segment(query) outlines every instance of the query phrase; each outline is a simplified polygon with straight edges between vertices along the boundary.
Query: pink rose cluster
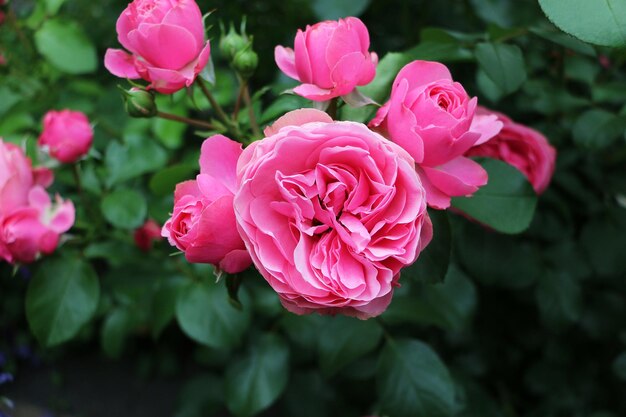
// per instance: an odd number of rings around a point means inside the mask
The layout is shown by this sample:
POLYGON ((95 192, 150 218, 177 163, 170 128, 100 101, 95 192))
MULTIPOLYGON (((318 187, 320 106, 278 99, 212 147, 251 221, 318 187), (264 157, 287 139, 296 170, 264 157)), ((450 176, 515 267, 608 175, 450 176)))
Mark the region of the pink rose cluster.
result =
POLYGON ((53 202, 45 189, 53 183, 53 173, 45 168, 33 168, 30 160, 19 147, 0 139, 0 259, 10 263, 31 263, 39 256, 52 253, 56 249, 61 235, 70 229, 74 222, 75 211, 71 201, 64 201, 57 195, 53 202))
MULTIPOLYGON (((210 263, 218 269, 234 275, 253 264, 278 295, 285 308, 294 313, 344 314, 364 319, 381 314, 388 307, 404 266, 412 264, 432 239, 433 231, 427 208, 446 209, 454 196, 470 196, 489 181, 485 170, 471 156, 485 156, 505 160, 525 174, 538 192, 543 192, 554 170, 555 152, 542 135, 501 115, 478 107, 476 97, 470 97, 460 83, 454 81, 447 67, 437 62, 413 61, 400 70, 393 83, 389 98, 368 125, 349 121, 336 121, 320 110, 302 109, 289 112, 264 130, 265 137, 245 147, 221 135, 211 136, 202 144, 199 176, 176 186, 172 216, 164 225, 161 234, 186 255, 187 261, 210 263)), ((297 33, 293 49, 278 46, 275 50, 276 63, 285 74, 303 83, 293 91, 316 102, 352 95, 357 87, 369 83, 375 76, 377 55, 369 50, 369 36, 365 25, 356 17, 318 23, 297 33)))

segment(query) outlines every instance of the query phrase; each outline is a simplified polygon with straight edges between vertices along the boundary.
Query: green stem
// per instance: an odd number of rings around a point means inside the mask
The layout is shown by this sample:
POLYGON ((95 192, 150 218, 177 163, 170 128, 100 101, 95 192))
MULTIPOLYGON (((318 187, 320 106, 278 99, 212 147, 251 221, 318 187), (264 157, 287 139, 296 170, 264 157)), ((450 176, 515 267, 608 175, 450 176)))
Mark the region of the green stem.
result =
POLYGON ((219 118, 229 127, 233 126, 233 121, 230 119, 228 117, 222 108, 216 100, 206 85, 200 77, 196 78, 196 82, 200 87, 206 97, 209 101, 211 106, 214 110, 219 118))
POLYGON ((192 119, 185 117, 169 113, 158 111, 156 116, 165 119, 179 122, 184 123, 198 127, 211 130, 215 130, 216 128, 215 126, 209 123, 196 119, 192 119))
POLYGON ((252 104, 250 95, 248 85, 246 81, 244 81, 243 94, 243 98, 248 110, 251 128, 255 137, 258 138, 262 137, 262 134, 258 124, 256 118, 252 104))
POLYGON ((337 114, 337 108, 338 102, 337 104, 338 99, 337 98, 332 98, 328 107, 327 112, 332 119, 335 120, 336 120, 337 114))

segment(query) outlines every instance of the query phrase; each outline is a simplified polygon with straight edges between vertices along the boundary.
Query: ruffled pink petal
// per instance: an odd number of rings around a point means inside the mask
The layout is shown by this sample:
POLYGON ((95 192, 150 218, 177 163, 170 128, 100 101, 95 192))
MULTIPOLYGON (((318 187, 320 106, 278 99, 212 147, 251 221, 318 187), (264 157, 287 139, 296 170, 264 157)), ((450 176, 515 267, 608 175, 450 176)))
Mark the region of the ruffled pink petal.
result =
POLYGON ((498 116, 494 114, 489 115, 485 115, 475 114, 471 124, 470 131, 479 133, 480 137, 473 146, 479 145, 486 142, 496 136, 502 129, 503 125, 502 121, 498 120, 498 116))
POLYGON ((201 43, 199 44, 193 34, 183 27, 169 25, 167 24, 141 24, 138 30, 129 33, 128 38, 136 52, 153 66, 163 69, 178 70, 185 66, 196 58, 200 52, 201 43))
POLYGON ((332 69, 331 78, 333 85, 333 92, 340 96, 350 93, 356 86, 363 68, 364 70, 369 65, 360 52, 355 52, 343 56, 332 69))
POLYGON ((434 168, 426 167, 421 167, 432 184, 444 193, 450 196, 468 196, 477 191, 479 187, 485 185, 488 179, 487 173, 481 165, 471 159, 464 157, 458 157, 444 164, 434 168))
POLYGON ((408 80, 401 80, 398 86, 392 93, 389 103, 388 117, 386 125, 390 135, 394 142, 398 144, 408 152, 419 165, 424 159, 424 144, 422 139, 416 131, 417 122, 415 114, 409 108, 404 105, 405 98, 409 88, 408 80))
POLYGON ((202 14, 196 2, 192 0, 180 0, 165 16, 162 22, 164 24, 183 27, 189 31, 194 37, 198 45, 202 44, 204 40, 204 36, 205 32, 203 23, 202 14))
POLYGON ((247 250, 243 249, 238 250, 234 250, 225 255, 223 259, 219 262, 219 268, 228 273, 233 274, 241 272, 248 268, 252 264, 252 260, 247 250))
POLYGON ((237 162, 243 150, 242 145, 222 135, 215 135, 208 138, 203 142, 199 161, 201 174, 208 174, 213 178, 218 179, 233 195, 237 190, 237 183, 236 172, 237 162))
POLYGON ((295 54, 293 49, 280 46, 276 46, 274 52, 275 61, 277 65, 282 72, 289 77, 293 79, 299 80, 298 73, 295 62, 295 54))
POLYGON ((432 208, 440 210, 444 210, 450 207, 451 201, 451 197, 447 194, 438 189, 430 180, 428 176, 425 173, 420 167, 416 167, 416 170, 419 176, 425 191, 426 199, 428 206, 432 208))
POLYGON ((415 60, 402 68, 396 77, 398 81, 406 79, 412 89, 421 86, 429 84, 436 81, 444 79, 448 80, 452 80, 452 77, 447 67, 441 63, 430 61, 415 60))
POLYGON ((305 34, 299 29, 295 38, 294 46, 295 64, 298 76, 297 79, 304 83, 312 83, 312 72, 311 65, 306 45, 305 34))
POLYGON ((129 17, 131 13, 128 7, 121 13, 116 23, 116 31, 118 35, 118 40, 121 45, 128 50, 132 52, 136 52, 132 48, 127 36, 130 31, 137 29, 129 17))
POLYGON ((54 174, 52 170, 48 168, 44 167, 37 167, 32 170, 33 176, 34 184, 39 185, 45 188, 49 187, 53 183, 54 179, 54 174))
POLYGON ((108 71, 114 75, 121 78, 136 79, 141 78, 135 66, 135 57, 122 50, 108 48, 105 54, 104 64, 108 71))
POLYGON ((74 206, 72 202, 68 200, 64 201, 58 196, 56 196, 56 203, 57 205, 54 210, 54 213, 49 225, 50 229, 54 231, 55 233, 60 234, 64 233, 70 229, 74 225, 75 219, 75 210, 74 206))
POLYGON ((331 117, 325 112, 314 109, 306 108, 304 109, 299 109, 291 111, 282 116, 278 119, 270 126, 266 127, 264 131, 265 136, 270 136, 275 134, 284 127, 291 126, 300 126, 307 123, 314 122, 332 123, 333 121, 331 117))
POLYGON ((321 88, 313 84, 302 84, 294 88, 293 92, 310 100, 317 101, 326 101, 339 96, 342 94, 336 94, 334 90, 321 88))

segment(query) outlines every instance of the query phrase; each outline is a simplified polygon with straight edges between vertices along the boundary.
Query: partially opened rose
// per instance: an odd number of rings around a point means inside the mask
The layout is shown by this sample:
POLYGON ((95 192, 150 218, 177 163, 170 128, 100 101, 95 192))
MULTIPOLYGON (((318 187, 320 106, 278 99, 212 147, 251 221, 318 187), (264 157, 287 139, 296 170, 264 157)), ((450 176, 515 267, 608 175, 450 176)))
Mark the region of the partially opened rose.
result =
POLYGON ((88 153, 93 141, 93 130, 86 115, 81 112, 68 110, 55 111, 53 110, 46 113, 43 120, 43 130, 38 141, 39 145, 47 148, 52 157, 63 163, 70 163, 74 162, 88 153))
POLYGON ((162 228, 162 236, 167 238, 170 244, 184 252, 187 260, 194 263, 209 263, 228 273, 241 272, 251 265, 251 259, 237 230, 233 205, 233 200, 236 189, 236 169, 237 161, 242 152, 241 145, 221 135, 215 135, 205 140, 202 146, 200 161, 201 173, 194 180, 186 181, 177 185, 175 192, 173 213, 162 228))
POLYGON ((294 44, 294 49, 277 46, 275 50, 275 60, 279 68, 288 76, 303 83, 294 89, 295 93, 314 101, 324 101, 351 93, 355 87, 365 85, 372 81, 375 75, 378 58, 376 54, 369 51, 370 42, 368 31, 362 21, 354 17, 349 17, 336 21, 324 21, 308 27, 304 31, 298 30, 294 44))
POLYGON ((478 114, 495 115, 503 124, 503 128, 496 136, 484 143, 468 150, 465 156, 482 156, 501 160, 515 167, 527 177, 537 194, 541 194, 549 184, 555 169, 556 151, 549 143, 545 136, 531 128, 515 122, 505 115, 488 109, 479 107, 478 114))
POLYGON ((379 110, 370 125, 377 128, 390 139, 408 151, 418 164, 418 172, 426 190, 428 205, 441 210, 449 207, 451 197, 470 195, 487 182, 487 173, 479 164, 463 156, 468 149, 477 144, 482 143, 497 134, 503 124, 493 115, 476 115, 477 99, 469 97, 460 83, 454 82, 449 71, 445 65, 436 62, 422 61, 414 61, 403 67, 396 77, 389 101, 379 110))
POLYGON ((0 217, 0 258, 11 263, 31 263, 40 255, 50 254, 56 249, 61 235, 70 229, 74 223, 75 215, 75 210, 71 201, 64 201, 57 195, 54 204, 42 186, 35 186, 30 191, 28 197, 28 204, 15 209, 0 217))
POLYGON ((276 292, 287 309, 298 314, 317 312, 324 314, 344 314, 364 319, 381 314, 389 304, 402 267, 413 263, 432 237, 432 227, 426 211, 425 193, 415 169, 413 159, 401 148, 359 123, 349 122, 333 122, 325 113, 314 110, 300 110, 286 115, 265 133, 269 136, 252 144, 243 151, 238 166, 239 189, 235 197, 235 208, 239 229, 256 267, 276 292))
POLYGON ((113 74, 119 77, 134 79, 141 78, 151 83, 150 87, 162 93, 172 93, 192 84, 196 77, 208 63, 210 52, 210 44, 205 39, 205 33, 201 11, 194 0, 134 0, 122 13, 117 21, 116 27, 119 43, 131 53, 118 49, 108 49, 105 56, 105 67, 113 74))

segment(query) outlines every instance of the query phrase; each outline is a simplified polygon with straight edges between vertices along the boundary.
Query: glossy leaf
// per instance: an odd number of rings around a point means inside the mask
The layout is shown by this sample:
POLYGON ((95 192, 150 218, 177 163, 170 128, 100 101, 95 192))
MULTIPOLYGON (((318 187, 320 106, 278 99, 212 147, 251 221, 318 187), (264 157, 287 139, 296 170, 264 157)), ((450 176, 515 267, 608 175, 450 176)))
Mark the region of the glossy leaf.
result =
POLYGON ((61 257, 48 260, 41 265, 33 280, 30 284, 26 296, 26 314, 31 330, 42 345, 49 347, 57 345, 73 338, 84 325, 91 319, 95 312, 98 304, 100 289, 97 275, 90 264, 77 258, 65 257, 61 257))
POLYGON ((119 228, 130 229, 136 228, 142 225, 145 219, 147 212, 147 206, 145 198, 137 191, 130 189, 118 189, 110 194, 106 195, 101 202, 101 209, 104 216, 111 224, 119 228))
POLYGON ((56 19, 52 19, 47 21, 35 32, 35 44, 39 53, 45 57, 51 64, 60 70, 70 74, 81 74, 93 72, 97 69, 97 59, 96 50, 94 46, 78 24, 74 22, 56 19))
POLYGON ((620 0, 539 0, 539 4, 546 15, 554 24, 562 30, 586 42, 599 45, 619 47, 626 46, 626 3, 620 0))
POLYGON ((496 160, 486 159, 482 164, 489 176, 488 184, 482 187, 471 197, 463 197, 453 198, 452 203, 454 207, 462 211, 478 221, 483 223, 500 232, 513 234, 521 232, 528 228, 533 217, 537 200, 534 190, 522 173, 515 168, 503 162, 496 160))
POLYGON ((380 357, 377 380, 380 406, 383 413, 397 417, 413 417, 418 416, 441 417, 453 416, 456 409, 455 394, 455 385, 446 366, 432 349, 422 342, 414 339, 388 340, 380 357))
POLYGON ((237 417, 250 417, 267 408, 275 401, 284 390, 287 384, 289 372, 287 367, 289 355, 288 345, 278 336, 268 334, 263 336, 252 344, 249 353, 239 360, 230 364, 226 371, 225 383, 226 403, 229 410, 237 417))
POLYGON ((520 88, 526 79, 525 62, 521 51, 519 47, 515 45, 499 43, 480 43, 476 45, 475 55, 480 67, 494 84, 498 86, 505 95, 513 92, 520 88))

